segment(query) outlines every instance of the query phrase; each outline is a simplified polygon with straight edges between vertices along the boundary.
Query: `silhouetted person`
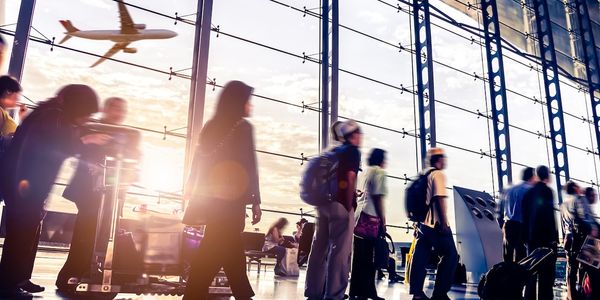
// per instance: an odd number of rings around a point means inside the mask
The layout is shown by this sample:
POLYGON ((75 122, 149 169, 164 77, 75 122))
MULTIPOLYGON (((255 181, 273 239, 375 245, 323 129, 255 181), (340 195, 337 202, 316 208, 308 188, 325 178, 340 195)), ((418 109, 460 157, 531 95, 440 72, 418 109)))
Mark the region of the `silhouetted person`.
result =
POLYGON ((335 200, 325 205, 317 207, 317 228, 309 257, 307 271, 304 295, 310 299, 328 299, 339 300, 343 299, 348 283, 350 268, 350 256, 352 248, 352 240, 354 224, 354 214, 356 207, 356 180, 360 165, 360 152, 358 148, 362 141, 362 133, 357 123, 351 119, 340 124, 338 132, 334 127, 333 133, 336 135, 340 134, 345 142, 332 150, 337 154, 339 159, 337 172, 338 190, 335 200))
MULTIPOLYGON (((97 235, 96 231, 98 220, 98 215, 103 195, 110 195, 110 190, 103 193, 103 186, 104 170, 102 166, 107 155, 114 155, 117 150, 113 142, 106 145, 87 145, 82 147, 76 170, 69 184, 64 190, 63 197, 74 202, 78 210, 75 223, 68 258, 57 276, 56 283, 59 291, 63 293, 70 293, 75 291, 67 283, 70 277, 80 278, 89 275, 94 249, 94 245, 97 235)), ((103 110, 103 115, 98 123, 113 125, 121 125, 127 115, 127 102, 121 98, 112 97, 105 100, 103 110)), ((128 158, 138 158, 137 148, 128 149, 128 158)), ((110 220, 106 219, 102 223, 103 232, 106 236, 110 225, 110 220)), ((81 130, 89 131, 88 127, 81 130)))
MULTIPOLYGON (((364 184, 365 202, 360 213, 358 225, 365 224, 368 219, 373 226, 376 222, 379 231, 385 231, 385 227, 386 223, 384 199, 388 192, 385 168, 385 151, 381 149, 376 148, 371 151, 368 161, 369 166, 365 173, 364 184), (364 223, 360 223, 362 218, 364 223)), ((375 239, 364 237, 357 235, 355 230, 354 239, 354 246, 352 260, 352 271, 350 283, 350 290, 349 294, 351 298, 362 299, 368 298, 377 300, 382 298, 377 296, 377 292, 375 284, 376 269, 374 263, 375 239)))
POLYGON ((18 128, 9 148, 2 158, 2 164, 0 186, 6 205, 6 234, 0 266, 0 297, 17 298, 30 295, 27 291, 36 292, 43 291, 42 287, 32 284, 30 280, 38 244, 40 231, 40 223, 44 216, 44 203, 51 190, 60 168, 65 159, 76 153, 81 144, 97 143, 102 144, 106 143, 110 137, 100 134, 96 134, 79 137, 76 127, 86 122, 91 114, 98 111, 98 100, 96 94, 90 87, 83 85, 68 85, 59 90, 55 97, 39 105, 18 128))
POLYGON ((259 181, 255 150, 253 127, 245 118, 250 116, 251 110, 250 98, 253 89, 240 81, 230 81, 224 88, 219 97, 215 114, 205 125, 202 130, 193 161, 191 173, 186 185, 185 198, 191 200, 184 217, 184 224, 206 224, 203 240, 193 260, 184 298, 189 300, 206 299, 208 295, 209 285, 222 266, 229 281, 235 299, 250 299, 254 293, 247 277, 245 255, 241 235, 245 225, 245 213, 246 205, 252 204, 253 225, 261 220, 259 181))
POLYGON ((414 300, 429 299, 423 291, 423 287, 426 274, 426 268, 431 256, 432 248, 434 248, 440 257, 437 269, 432 299, 441 300, 449 299, 447 295, 453 282, 458 261, 458 256, 447 214, 447 202, 446 177, 443 171, 446 166, 446 157, 442 148, 432 148, 428 151, 426 160, 430 166, 422 174, 429 174, 427 180, 428 186, 426 199, 429 209, 424 222, 418 224, 416 230, 416 240, 409 277, 410 281, 410 292, 414 300))
POLYGON ((537 299, 545 300, 549 300, 553 299, 553 288, 555 277, 556 254, 558 242, 558 230, 555 217, 554 204, 554 195, 552 190, 547 186, 550 182, 550 173, 548 167, 544 166, 540 166, 535 170, 540 181, 533 186, 525 195, 523 202, 523 228, 524 238, 527 248, 528 254, 530 254, 536 249, 542 247, 546 247, 554 250, 550 258, 544 261, 544 264, 540 266, 537 276, 528 283, 525 289, 525 299, 536 299, 536 282, 537 284, 537 299))
POLYGON ((523 170, 521 183, 510 188, 506 191, 499 210, 500 216, 499 220, 503 220, 503 226, 501 226, 503 231, 504 262, 518 262, 526 256, 527 251, 522 236, 522 201, 526 192, 533 187, 537 180, 534 168, 528 167, 523 170))

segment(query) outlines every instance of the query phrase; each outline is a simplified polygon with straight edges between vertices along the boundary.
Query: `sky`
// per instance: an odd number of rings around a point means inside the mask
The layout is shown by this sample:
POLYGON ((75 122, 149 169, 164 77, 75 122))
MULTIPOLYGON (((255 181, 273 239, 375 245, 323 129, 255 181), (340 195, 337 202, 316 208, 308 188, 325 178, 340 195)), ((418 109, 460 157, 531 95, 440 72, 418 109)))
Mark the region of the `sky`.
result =
MULTIPOLYGON (((242 80, 254 87, 257 94, 300 105, 304 103, 316 107, 319 97, 319 65, 228 37, 225 33, 241 37, 300 55, 319 53, 319 20, 266 0, 215 0, 212 22, 225 34, 211 33, 208 77, 222 84, 230 80, 242 80)), ((161 131, 186 127, 190 84, 187 80, 108 61, 94 68, 88 68, 97 58, 36 43, 30 43, 23 78, 24 95, 35 102, 50 98, 60 86, 71 83, 84 83, 94 86, 101 98, 119 96, 128 100, 130 112, 125 124, 161 131)), ((482 81, 435 63, 435 94, 439 102, 436 107, 438 142, 459 146, 477 152, 471 153, 448 147, 448 184, 492 193, 497 192, 495 161, 476 153, 493 151, 492 126, 487 120, 449 105, 490 114, 487 86, 482 81)), ((255 126, 257 149, 296 157, 316 155, 319 150, 319 113, 253 97, 254 112, 250 120, 255 126)), ((398 130, 415 131, 414 95, 340 72, 340 115, 398 130)), ((411 54, 341 28, 340 35, 340 68, 397 86, 411 88, 414 84, 411 54)), ((172 68, 188 75, 192 60, 194 30, 192 26, 133 8, 128 8, 133 20, 152 29, 170 29, 179 34, 170 40, 134 42, 137 54, 117 53, 114 58, 166 71, 172 68)), ((119 25, 116 2, 108 0, 77 0, 38 1, 34 16, 32 34, 62 40, 64 30, 57 20, 69 19, 79 29, 117 29, 119 25)), ((144 132, 140 185, 145 187, 144 193, 181 192, 185 139, 144 132)), ((410 46, 412 37, 409 16, 374 0, 343 0, 340 9, 340 23, 396 45, 410 46)), ((298 194, 300 177, 303 167, 298 160, 258 153, 263 208, 296 212, 313 210, 301 202, 298 194)), ((536 132, 547 132, 546 107, 522 97, 543 98, 539 75, 528 67, 505 58, 509 116, 511 124, 536 132)), ((432 27, 433 56, 436 61, 458 68, 469 74, 485 75, 485 51, 478 45, 456 36, 445 29, 469 35, 434 18, 436 25, 432 27)), ((364 142, 361 148, 364 169, 370 148, 377 147, 388 151, 388 174, 400 177, 417 175, 415 138, 364 125, 364 142)), ((512 161, 531 166, 549 163, 548 144, 545 139, 511 128, 512 161)), ((600 163, 597 157, 575 149, 568 149, 571 176, 588 181, 597 181, 596 165, 600 163)), ((404 181, 390 178, 387 205, 388 224, 403 225, 407 222, 403 206, 404 181)), ((128 2, 173 16, 193 14, 197 10, 195 1, 132 0, 128 2)), ((584 149, 596 147, 588 125, 575 118, 565 117, 567 142, 584 149)), ((576 116, 587 116, 588 97, 576 89, 563 84, 561 88, 564 110, 576 116)), ((111 42, 73 38, 64 45, 102 55, 112 46, 111 42)), ((60 197, 61 190, 58 186, 48 204, 49 209, 74 212, 74 206, 60 197)), ((457 20, 478 27, 473 19, 438 1, 432 3, 457 20)), ((20 0, 6 0, 5 24, 15 23, 20 0)), ((210 118, 219 89, 207 86, 205 120, 210 118)), ((319 0, 285 0, 281 1, 299 8, 319 8, 319 0)), ((177 204, 137 197, 133 203, 146 202, 155 206, 177 208, 177 204)), ((279 215, 266 213, 258 229, 265 230, 279 215)), ((413 238, 403 230, 392 230, 392 234, 397 241, 408 241, 413 238)), ((66 163, 60 180, 67 182, 75 160, 66 163)), ((517 182, 522 168, 514 165, 513 176, 517 182)), ((288 217, 293 225, 296 217, 288 217)))

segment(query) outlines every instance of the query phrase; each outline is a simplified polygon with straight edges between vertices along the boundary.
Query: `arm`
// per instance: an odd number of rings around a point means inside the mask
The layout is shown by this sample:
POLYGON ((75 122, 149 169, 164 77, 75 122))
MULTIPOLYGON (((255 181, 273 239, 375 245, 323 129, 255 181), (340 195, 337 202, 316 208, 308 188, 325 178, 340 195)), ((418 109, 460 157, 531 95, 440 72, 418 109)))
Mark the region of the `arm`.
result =
POLYGON ((449 223, 446 212, 447 212, 447 205, 446 198, 448 197, 442 196, 435 196, 434 198, 434 209, 437 209, 437 213, 439 218, 440 225, 443 232, 444 231, 445 232, 450 230, 449 223), (438 205, 435 205, 436 201, 438 205))
POLYGON ((248 146, 248 153, 249 153, 247 169, 249 173, 249 185, 250 199, 246 200, 252 205, 252 225, 259 223, 261 219, 262 213, 260 206, 261 201, 259 183, 259 179, 256 155, 254 138, 252 126, 248 122, 248 133, 245 134, 246 142, 248 146))
POLYGON ((383 199, 384 195, 371 195, 371 196, 373 200, 375 210, 377 214, 381 219, 382 223, 382 225, 385 229, 386 223, 385 211, 383 199))
POLYGON ((357 173, 353 171, 348 171, 347 174, 348 183, 348 187, 346 190, 346 199, 348 199, 348 201, 353 201, 355 194, 356 190, 357 178, 357 173))

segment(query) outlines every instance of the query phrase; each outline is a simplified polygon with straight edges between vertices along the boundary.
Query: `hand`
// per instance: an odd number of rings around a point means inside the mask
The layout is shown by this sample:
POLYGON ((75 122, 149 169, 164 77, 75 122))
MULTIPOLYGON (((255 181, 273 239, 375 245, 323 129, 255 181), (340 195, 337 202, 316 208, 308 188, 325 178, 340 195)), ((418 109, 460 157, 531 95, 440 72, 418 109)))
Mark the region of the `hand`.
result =
POLYGON ((261 207, 260 209, 260 204, 253 204, 252 207, 252 225, 254 225, 260 222, 262 214, 261 207))
POLYGON ((19 106, 18 116, 19 114, 19 120, 23 121, 25 117, 28 110, 26 106, 26 105, 21 103, 21 104, 17 105, 19 106))
POLYGON ((105 134, 90 134, 84 136, 80 138, 83 144, 88 145, 88 144, 105 145, 113 138, 109 135, 105 134))

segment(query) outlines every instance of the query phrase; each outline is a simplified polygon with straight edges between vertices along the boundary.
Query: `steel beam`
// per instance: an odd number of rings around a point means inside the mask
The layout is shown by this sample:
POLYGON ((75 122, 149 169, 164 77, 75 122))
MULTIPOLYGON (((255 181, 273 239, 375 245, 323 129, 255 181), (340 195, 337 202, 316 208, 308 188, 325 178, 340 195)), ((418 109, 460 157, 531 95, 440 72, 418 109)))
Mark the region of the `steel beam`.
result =
POLYGON ((497 5, 495 0, 482 0, 481 3, 484 34, 488 75, 488 80, 492 110, 492 115, 494 132, 495 150, 495 155, 499 190, 502 191, 507 186, 512 183, 512 165, 510 143, 506 87, 502 51, 501 39, 497 5))
POLYGON ((596 138, 596 151, 600 152, 600 68, 600 61, 597 54, 593 32, 587 4, 585 0, 573 0, 576 6, 576 10, 579 32, 579 34, 584 56, 583 58, 586 69, 587 80, 591 106, 593 114, 593 119, 596 138))
POLYGON ((26 55, 32 22, 36 1, 34 0, 22 0, 20 7, 17 25, 15 33, 9 68, 9 74, 14 77, 19 81, 22 81, 22 76, 26 55))
POLYGON ((331 56, 332 60, 331 69, 331 124, 337 121, 338 117, 338 110, 339 88, 339 0, 332 0, 332 11, 331 34, 332 38, 331 47, 331 56))
POLYGON ((207 79, 207 73, 209 52, 212 14, 213 0, 198 0, 195 34, 194 51, 192 66, 192 71, 190 93, 187 128, 186 152, 184 178, 187 178, 196 146, 198 142, 200 133, 203 125, 203 119, 205 104, 205 98, 207 79))
POLYGON ((322 0, 322 6, 321 17, 322 21, 321 30, 321 38, 322 42, 321 51, 321 141, 321 145, 322 149, 327 149, 329 137, 329 10, 330 12, 329 0, 322 0))
POLYGON ((417 93, 419 105, 419 122, 420 127, 419 131, 421 154, 421 160, 423 168, 426 164, 425 159, 428 146, 436 147, 435 112, 434 79, 430 22, 429 0, 414 0, 412 5, 413 11, 414 32, 415 40, 415 57, 417 72, 417 93))
POLYGON ((562 103, 559 80, 559 73, 552 31, 552 24, 547 0, 532 0, 537 34, 537 39, 540 55, 544 81, 544 85, 547 110, 553 154, 554 170, 559 204, 562 203, 562 195, 561 191, 563 183, 563 179, 568 182, 569 176, 568 160, 562 103))

